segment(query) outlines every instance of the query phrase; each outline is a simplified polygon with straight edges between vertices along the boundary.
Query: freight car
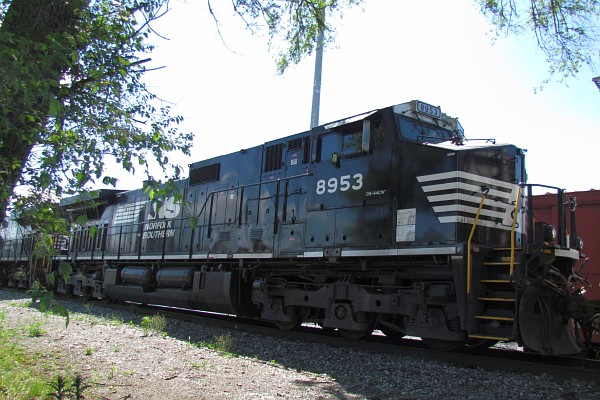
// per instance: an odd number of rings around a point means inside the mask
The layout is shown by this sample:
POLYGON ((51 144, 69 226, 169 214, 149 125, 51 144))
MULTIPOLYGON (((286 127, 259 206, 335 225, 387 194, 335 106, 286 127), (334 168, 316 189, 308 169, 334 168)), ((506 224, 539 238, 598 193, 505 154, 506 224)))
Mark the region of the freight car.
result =
MULTIPOLYGON (((87 222, 74 226, 67 246, 45 267, 57 271, 56 291, 66 294, 213 311, 270 321, 283 329, 293 329, 305 321, 315 323, 349 338, 361 339, 377 328, 390 337, 418 336, 431 348, 449 350, 488 345, 500 341, 517 341, 533 351, 545 354, 576 354, 590 342, 574 336, 578 324, 587 339, 600 324, 600 303, 583 300, 579 290, 586 281, 575 269, 583 256, 581 242, 575 233, 575 200, 554 187, 558 226, 534 220, 532 186, 526 183, 524 149, 491 141, 467 141, 459 121, 442 113, 440 108, 416 100, 346 118, 248 149, 190 164, 188 178, 175 182, 181 198, 171 197, 152 202, 142 189, 130 191, 98 190, 91 198, 73 197, 61 200, 61 209, 74 220, 85 214, 87 222), (71 266, 73 274, 61 273, 65 261, 71 266), (564 224, 567 214, 573 223, 568 227, 564 224)), ((32 278, 30 258, 35 244, 30 236, 4 240, 1 253, 4 285, 26 286, 32 278)))

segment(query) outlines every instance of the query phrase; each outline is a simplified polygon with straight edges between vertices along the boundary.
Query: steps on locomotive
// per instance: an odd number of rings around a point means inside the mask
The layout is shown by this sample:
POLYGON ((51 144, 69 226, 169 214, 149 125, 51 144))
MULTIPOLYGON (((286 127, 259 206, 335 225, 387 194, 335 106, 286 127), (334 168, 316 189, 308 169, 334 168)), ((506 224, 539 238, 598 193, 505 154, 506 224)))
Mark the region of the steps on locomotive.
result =
MULTIPOLYGON (((478 263, 474 263, 473 268, 476 272, 474 276, 472 296, 470 300, 473 320, 473 325, 469 334, 470 338, 509 341, 513 336, 513 330, 516 313, 516 293, 513 286, 511 275, 519 261, 515 259, 511 269, 510 248, 496 248, 489 251, 478 263)), ((516 253, 521 249, 515 249, 516 253)))

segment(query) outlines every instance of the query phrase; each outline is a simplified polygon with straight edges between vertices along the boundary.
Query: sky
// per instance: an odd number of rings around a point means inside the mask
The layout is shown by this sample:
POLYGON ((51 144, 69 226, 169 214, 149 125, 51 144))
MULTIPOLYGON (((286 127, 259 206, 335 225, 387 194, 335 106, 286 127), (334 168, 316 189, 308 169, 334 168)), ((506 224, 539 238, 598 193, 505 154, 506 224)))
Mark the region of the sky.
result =
MULTIPOLYGON (((511 143, 527 150, 526 160, 529 182, 561 187, 571 191, 600 189, 600 92, 590 79, 600 74, 598 64, 595 71, 585 67, 565 84, 551 83, 535 91, 549 74, 544 55, 536 49, 534 36, 497 37, 473 0, 427 0, 411 1, 365 0, 360 7, 346 10, 341 19, 331 20, 337 32, 335 45, 324 52, 321 94, 320 124, 376 109, 416 99, 441 107, 444 113, 459 118, 468 139, 493 138, 500 143, 511 143)), ((157 95, 173 103, 173 111, 185 118, 180 129, 196 134, 191 157, 177 159, 182 165, 261 144, 274 139, 308 130, 310 125, 314 64, 314 55, 291 67, 281 76, 276 74, 275 53, 269 50, 266 32, 256 35, 245 29, 241 20, 234 16, 229 1, 212 1, 220 22, 221 37, 204 0, 172 0, 170 12, 153 26, 167 40, 155 37, 156 50, 151 54, 153 66, 165 68, 148 73, 147 84, 157 95)), ((143 178, 124 176, 117 188, 130 189, 139 187, 143 178)))

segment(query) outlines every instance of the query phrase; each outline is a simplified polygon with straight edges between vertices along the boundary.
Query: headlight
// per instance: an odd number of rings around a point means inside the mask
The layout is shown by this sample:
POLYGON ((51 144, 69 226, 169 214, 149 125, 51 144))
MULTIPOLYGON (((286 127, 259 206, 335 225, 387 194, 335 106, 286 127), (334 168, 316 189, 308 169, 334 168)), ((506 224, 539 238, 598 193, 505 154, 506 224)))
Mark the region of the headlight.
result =
POLYGON ((553 225, 547 224, 544 227, 543 238, 544 242, 553 242, 556 240, 557 234, 556 228, 553 225))
POLYGON ((575 243, 575 249, 579 251, 582 251, 583 249, 583 241, 581 237, 577 237, 575 243))

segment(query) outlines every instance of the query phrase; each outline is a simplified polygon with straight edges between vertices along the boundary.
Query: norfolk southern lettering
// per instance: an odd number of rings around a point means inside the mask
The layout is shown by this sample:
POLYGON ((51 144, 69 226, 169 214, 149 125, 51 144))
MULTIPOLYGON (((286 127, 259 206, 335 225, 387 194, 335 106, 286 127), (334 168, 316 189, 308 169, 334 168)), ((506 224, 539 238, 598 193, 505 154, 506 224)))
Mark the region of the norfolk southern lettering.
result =
POLYGON ((144 228, 142 239, 152 239, 168 237, 173 237, 175 234, 175 229, 172 229, 172 220, 165 221, 159 221, 147 223, 144 228))

